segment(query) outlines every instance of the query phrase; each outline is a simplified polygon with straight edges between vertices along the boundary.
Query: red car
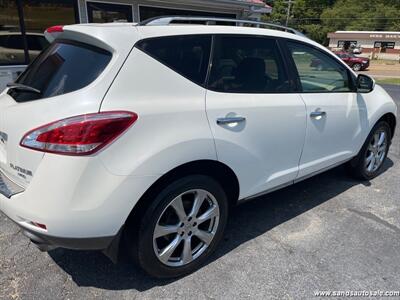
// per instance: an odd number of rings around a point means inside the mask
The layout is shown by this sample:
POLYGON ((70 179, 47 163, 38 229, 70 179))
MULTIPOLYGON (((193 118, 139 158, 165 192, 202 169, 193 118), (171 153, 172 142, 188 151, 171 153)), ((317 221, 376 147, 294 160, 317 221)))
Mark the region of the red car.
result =
POLYGON ((355 71, 359 71, 366 70, 369 66, 370 62, 369 58, 359 57, 358 57, 353 54, 345 52, 341 51, 343 52, 335 52, 335 54, 339 57, 348 65, 355 71))

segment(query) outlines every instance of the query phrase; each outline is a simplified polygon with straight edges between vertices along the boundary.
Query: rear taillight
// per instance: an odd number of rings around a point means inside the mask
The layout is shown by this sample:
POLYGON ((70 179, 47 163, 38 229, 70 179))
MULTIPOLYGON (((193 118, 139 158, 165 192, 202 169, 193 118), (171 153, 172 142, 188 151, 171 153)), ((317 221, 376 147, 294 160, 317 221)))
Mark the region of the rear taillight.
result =
POLYGON ((66 155, 87 155, 92 154, 109 144, 131 126, 138 118, 137 114, 132 112, 118 111, 113 112, 102 112, 77 116, 61 120, 42 126, 27 133, 21 140, 20 146, 40 151, 66 155))

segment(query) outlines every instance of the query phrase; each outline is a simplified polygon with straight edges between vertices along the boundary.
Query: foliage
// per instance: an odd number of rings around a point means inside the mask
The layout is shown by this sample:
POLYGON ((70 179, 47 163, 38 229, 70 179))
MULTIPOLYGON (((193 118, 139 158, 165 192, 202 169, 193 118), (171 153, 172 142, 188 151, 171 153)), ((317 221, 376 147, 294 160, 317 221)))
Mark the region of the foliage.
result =
MULTIPOLYGON (((355 30, 388 31, 400 31, 400 0, 377 0, 371 1, 349 0, 294 0, 292 6, 291 12, 288 25, 305 33, 311 38, 321 43, 327 44, 327 33, 339 30, 355 30)), ((286 21, 288 2, 287 0, 270 0, 266 2, 273 7, 272 14, 264 16, 264 20, 267 21, 281 24, 285 24, 286 21)))
POLYGON ((396 85, 400 85, 400 78, 377 78, 376 81, 378 84, 385 84, 396 85))

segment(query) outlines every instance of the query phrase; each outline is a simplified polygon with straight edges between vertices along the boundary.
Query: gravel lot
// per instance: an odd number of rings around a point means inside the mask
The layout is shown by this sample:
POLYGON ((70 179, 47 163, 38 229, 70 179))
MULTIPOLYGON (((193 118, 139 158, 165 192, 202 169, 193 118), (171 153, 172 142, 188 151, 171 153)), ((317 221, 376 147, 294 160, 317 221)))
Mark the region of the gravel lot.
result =
POLYGON ((357 72, 369 75, 375 78, 400 78, 400 63, 395 61, 385 62, 376 61, 372 60, 370 65, 368 69, 365 71, 357 72))
MULTIPOLYGON (((75 299, 96 298, 143 299, 168 298, 219 299, 246 298, 307 299, 312 298, 315 290, 400 290, 400 166, 400 129, 399 127, 382 174, 370 182, 357 182, 348 177, 342 166, 293 186, 239 206, 231 217, 223 243, 208 265, 195 273, 182 279, 169 281, 153 280, 130 264, 124 262, 114 265, 100 253, 57 249, 49 253, 42 253, 23 237, 15 225, 0 213, 0 299, 75 299)), ((400 105, 400 86, 385 86, 400 105)))

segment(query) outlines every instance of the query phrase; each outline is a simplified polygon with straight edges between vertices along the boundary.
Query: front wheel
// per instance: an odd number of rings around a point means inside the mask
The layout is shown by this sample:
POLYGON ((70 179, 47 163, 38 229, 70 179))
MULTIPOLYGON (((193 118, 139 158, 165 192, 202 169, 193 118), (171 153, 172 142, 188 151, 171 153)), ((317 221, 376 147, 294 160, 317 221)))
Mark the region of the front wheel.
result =
POLYGON ((375 125, 359 153, 349 164, 350 170, 357 178, 368 180, 373 178, 377 176, 387 156, 389 150, 391 138, 391 131, 390 127, 387 122, 381 121, 375 125))
POLYGON ((138 234, 132 251, 135 261, 150 275, 160 278, 171 278, 181 276, 192 272, 200 267, 215 249, 222 237, 228 216, 228 204, 226 195, 220 184, 210 177, 199 175, 192 175, 176 181, 162 190, 147 210, 140 222, 138 234))

